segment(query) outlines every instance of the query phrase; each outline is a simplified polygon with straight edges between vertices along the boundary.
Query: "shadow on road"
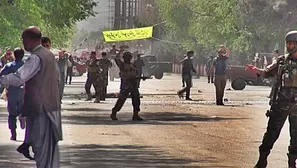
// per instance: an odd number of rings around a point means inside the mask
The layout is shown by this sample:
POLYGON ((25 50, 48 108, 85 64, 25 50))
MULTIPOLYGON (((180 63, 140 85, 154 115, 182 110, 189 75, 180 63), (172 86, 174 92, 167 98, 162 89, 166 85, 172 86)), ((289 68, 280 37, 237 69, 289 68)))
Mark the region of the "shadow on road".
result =
POLYGON ((106 111, 106 109, 95 108, 91 108, 83 107, 82 108, 78 107, 74 107, 72 108, 63 108, 63 110, 71 111, 78 112, 97 112, 106 111))
POLYGON ((210 116, 195 114, 195 115, 188 113, 167 112, 146 112, 145 111, 144 116, 148 116, 150 119, 148 120, 155 121, 182 121, 186 122, 188 121, 207 122, 214 122, 221 121, 234 120, 238 120, 249 119, 247 118, 236 118, 224 117, 210 116))
POLYGON ((35 163, 25 158, 20 154, 16 151, 17 148, 19 144, 17 146, 17 144, 15 145, 1 145, 0 148, 1 153, 0 158, 0 167, 3 168, 31 168, 35 166, 35 163))
MULTIPOLYGON (((138 167, 149 168, 158 167, 162 168, 179 167, 184 167, 191 163, 195 163, 195 161, 175 158, 167 154, 162 151, 148 146, 118 145, 105 146, 97 145, 80 145, 74 146, 63 147, 62 155, 63 159, 63 165, 72 165, 68 168, 96 167, 97 168, 120 168, 125 167, 129 168, 138 167)), ((197 162, 199 163, 206 162, 211 162, 211 160, 202 160, 197 162)))
POLYGON ((82 113, 76 112, 78 113, 71 113, 68 115, 63 115, 62 119, 64 124, 83 125, 129 125, 133 124, 156 125, 166 125, 187 124, 185 123, 176 123, 180 121, 187 122, 215 122, 233 120, 238 120, 249 119, 247 118, 238 118, 224 117, 208 116, 195 114, 195 115, 187 113, 167 112, 144 112, 140 115, 146 120, 137 122, 131 120, 132 114, 119 112, 118 117, 119 121, 112 121, 109 117, 110 113, 105 113, 107 112, 101 113, 100 111, 92 112, 94 110, 89 110, 88 112, 82 113))
MULTIPOLYGON (((112 145, 106 146, 91 144, 87 145, 83 145, 67 146, 64 145, 60 146, 61 156, 61 167, 64 168, 121 168, 125 167, 130 168, 138 167, 145 168, 180 168, 199 167, 197 166, 190 166, 193 165, 197 165, 201 164, 214 163, 216 162, 215 158, 208 158, 205 160, 198 160, 196 161, 188 159, 184 159, 176 158, 158 149, 149 146, 119 145, 112 145)), ((0 167, 7 168, 29 168, 35 166, 35 162, 26 160, 19 154, 15 150, 18 146, 10 145, 1 145, 0 148, 1 152, 0 159, 0 167)))

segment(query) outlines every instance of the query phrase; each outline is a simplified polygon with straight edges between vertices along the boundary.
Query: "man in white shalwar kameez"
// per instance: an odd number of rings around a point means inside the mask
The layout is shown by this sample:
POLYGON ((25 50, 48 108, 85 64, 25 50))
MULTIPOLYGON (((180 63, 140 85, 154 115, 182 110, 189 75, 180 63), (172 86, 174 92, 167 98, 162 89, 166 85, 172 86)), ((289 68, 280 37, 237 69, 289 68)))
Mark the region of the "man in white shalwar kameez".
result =
POLYGON ((22 39, 25 50, 32 53, 24 64, 16 73, 0 77, 0 84, 16 86, 25 85, 24 105, 22 111, 23 116, 27 117, 27 129, 25 142, 31 145, 33 150, 37 168, 60 168, 60 158, 59 154, 58 141, 62 140, 61 116, 60 107, 59 89, 58 88, 59 77, 57 74, 58 69, 57 68, 55 58, 52 53, 41 45, 41 38, 42 34, 38 28, 33 26, 24 30, 22 34, 22 39))

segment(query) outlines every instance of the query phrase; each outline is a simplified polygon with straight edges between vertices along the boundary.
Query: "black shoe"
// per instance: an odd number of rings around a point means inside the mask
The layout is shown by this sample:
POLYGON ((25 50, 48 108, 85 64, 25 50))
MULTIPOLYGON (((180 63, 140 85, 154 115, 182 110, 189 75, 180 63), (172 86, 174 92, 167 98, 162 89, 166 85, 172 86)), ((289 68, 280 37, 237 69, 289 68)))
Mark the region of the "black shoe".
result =
POLYGON ((110 116, 111 119, 115 121, 118 120, 116 116, 116 113, 113 109, 112 112, 110 116))
POLYGON ((137 115, 133 115, 132 120, 135 121, 143 121, 143 117, 142 119, 141 117, 137 115))
POLYGON ((29 147, 29 145, 25 143, 24 143, 18 147, 17 150, 18 152, 24 155, 24 157, 28 158, 30 160, 34 160, 34 158, 30 156, 29 147))
POLYGON ((258 161, 254 167, 255 168, 266 168, 268 163, 267 160, 268 156, 270 152, 260 152, 260 155, 258 161))
POLYGON ((183 94, 179 91, 178 90, 177 94, 180 99, 182 99, 183 98, 183 94))
POLYGON ((191 101, 193 99, 189 98, 187 98, 185 99, 191 101))
POLYGON ((100 100, 99 99, 95 99, 94 103, 100 103, 100 100))

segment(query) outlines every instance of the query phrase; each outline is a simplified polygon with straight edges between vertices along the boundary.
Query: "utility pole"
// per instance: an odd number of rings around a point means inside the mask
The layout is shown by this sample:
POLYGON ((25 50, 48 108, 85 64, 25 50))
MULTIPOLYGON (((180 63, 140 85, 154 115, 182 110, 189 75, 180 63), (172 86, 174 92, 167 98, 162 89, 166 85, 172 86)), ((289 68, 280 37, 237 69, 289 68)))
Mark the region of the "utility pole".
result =
POLYGON ((120 29, 120 19, 121 7, 120 9, 121 5, 121 0, 115 0, 115 8, 114 23, 114 29, 120 29))
POLYGON ((134 18, 138 16, 139 14, 138 10, 139 6, 139 0, 115 0, 115 8, 114 29, 121 29, 134 28, 134 18))

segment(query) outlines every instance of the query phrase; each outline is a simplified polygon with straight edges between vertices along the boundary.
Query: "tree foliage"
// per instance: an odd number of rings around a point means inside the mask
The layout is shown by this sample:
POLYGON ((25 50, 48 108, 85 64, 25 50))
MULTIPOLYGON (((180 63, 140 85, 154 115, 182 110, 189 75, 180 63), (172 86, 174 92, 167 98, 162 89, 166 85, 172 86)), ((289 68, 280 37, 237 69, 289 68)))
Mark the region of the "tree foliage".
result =
POLYGON ((215 51, 220 44, 224 44, 230 48, 232 52, 237 54, 258 52, 271 52, 278 44, 281 50, 284 43, 284 37, 287 31, 293 29, 297 21, 297 3, 292 0, 214 0, 210 1, 200 0, 158 0, 157 4, 162 20, 166 20, 166 30, 174 37, 176 41, 182 41, 184 48, 198 48, 210 52, 215 51))
POLYGON ((83 20, 89 16, 94 15, 93 7, 97 4, 90 0, 14 0, 14 4, 12 5, 6 2, 0 4, 0 20, 1 24, 0 31, 1 35, 0 42, 0 47, 11 46, 13 47, 21 45, 20 36, 22 31, 27 27, 33 25, 38 26, 41 30, 44 35, 49 36, 52 40, 54 47, 69 47, 71 38, 74 32, 74 28, 73 27, 76 22, 83 20))

